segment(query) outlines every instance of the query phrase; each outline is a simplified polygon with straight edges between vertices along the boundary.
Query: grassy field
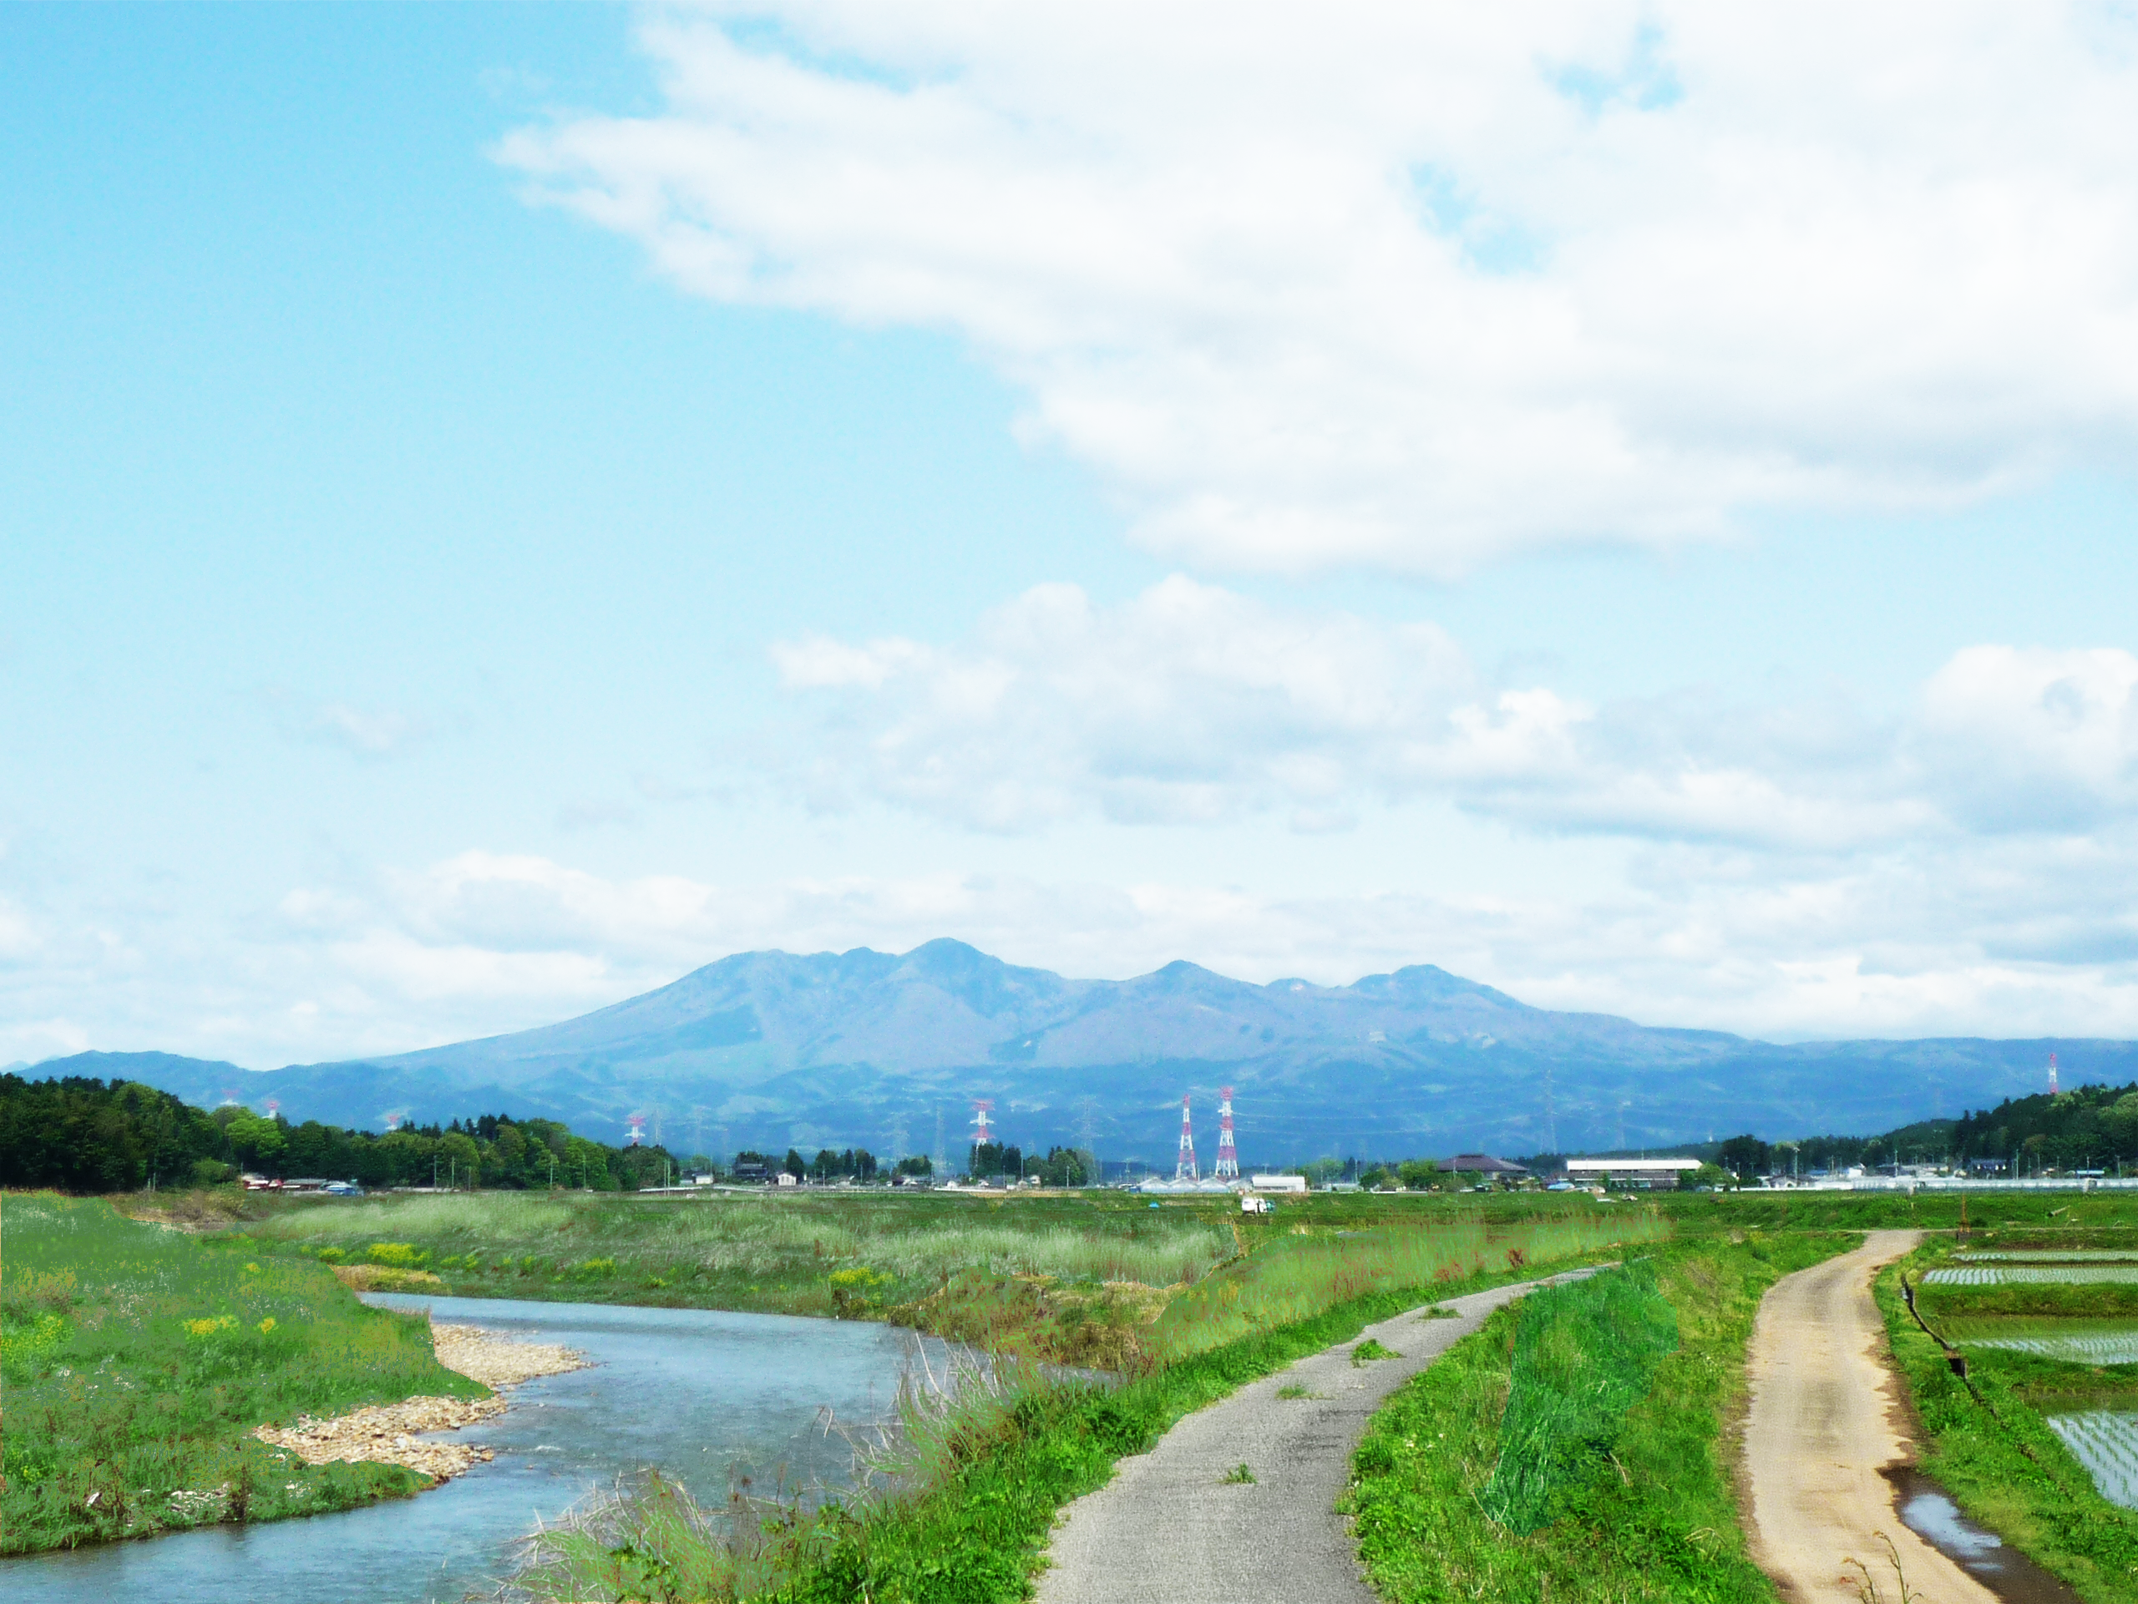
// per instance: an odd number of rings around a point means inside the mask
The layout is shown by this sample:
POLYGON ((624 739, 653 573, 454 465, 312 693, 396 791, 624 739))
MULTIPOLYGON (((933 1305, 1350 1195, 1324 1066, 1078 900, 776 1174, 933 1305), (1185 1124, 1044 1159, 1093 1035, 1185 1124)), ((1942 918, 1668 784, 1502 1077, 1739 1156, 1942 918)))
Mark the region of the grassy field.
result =
POLYGON ((1563 1264, 1663 1238, 1668 1227, 1644 1210, 1597 1211, 1578 1219, 1538 1217, 1526 1209, 1479 1222, 1443 1209, 1352 1216, 1342 1235, 1287 1232, 1262 1242, 1250 1257, 1216 1268, 1167 1310, 1168 1327, 1144 1371, 1119 1387, 1101 1388, 1026 1375, 918 1418, 895 1459, 890 1494, 769 1524, 758 1509, 741 1523, 742 1552, 726 1551, 732 1526, 693 1509, 672 1488, 656 1485, 634 1497, 606 1500, 577 1531, 568 1526, 535 1547, 522 1582, 537 1599, 612 1599, 652 1595, 647 1556, 658 1554, 661 1573, 692 1577, 695 1595, 724 1600, 784 1575, 764 1596, 790 1604, 1000 1604, 1023 1597, 1061 1505, 1107 1481, 1119 1456, 1144 1450, 1180 1417, 1404 1308, 1527 1275, 1540 1263, 1563 1264), (1303 1309, 1315 1288, 1330 1301, 1303 1309))
POLYGON ((869 1191, 773 1192, 662 1199, 576 1194, 493 1193, 392 1197, 349 1203, 286 1199, 254 1204, 258 1215, 232 1228, 252 1251, 362 1264, 389 1250, 457 1295, 615 1302, 889 1320, 1007 1353, 1123 1371, 1300 1317, 1383 1284, 1416 1285, 1477 1270, 1506 1230, 1557 1221, 1576 1231, 1613 1213, 1583 1197, 1448 1198, 1327 1196, 1288 1202, 1272 1217, 1242 1216, 1229 1196, 1152 1200, 1120 1192, 999 1196, 869 1191), (1238 1262, 1248 1268, 1214 1284, 1213 1271, 1238 1262))
POLYGON ((1725 1424, 1741 1405, 1744 1352, 1760 1296, 1779 1276, 1853 1246, 1855 1238, 1820 1235, 1766 1239, 1755 1234, 1738 1243, 1723 1235, 1666 1246, 1649 1262, 1509 1307, 1408 1384, 1374 1418, 1354 1460, 1354 1482, 1345 1499, 1375 1589, 1397 1604, 1479 1599, 1595 1601, 1770 1601, 1774 1588, 1746 1555, 1731 1492, 1725 1424))
POLYGON ((2094 1410, 2138 1411, 2138 1365, 2074 1362, 2038 1352, 1978 1345, 2003 1335, 2032 1344, 2046 1342, 2068 1321, 2078 1336, 2097 1335, 2116 1315, 2138 1325, 2138 1305, 2129 1286, 1930 1286, 1919 1289, 1918 1306, 1934 1330, 1963 1343, 1970 1370, 1966 1383, 1953 1374, 1943 1349, 1908 1314, 1898 1281, 1904 1271, 1912 1278, 1951 1260, 1949 1243, 1935 1242, 1881 1276, 1876 1289, 1894 1353, 1924 1430, 1923 1469, 1944 1486, 1967 1513, 2072 1585, 2089 1604, 2130 1604, 2138 1599, 2138 1514, 2109 1502, 2043 1416, 2094 1410))
POLYGON ((486 1389, 436 1364, 425 1321, 366 1309, 324 1269, 124 1219, 105 1201, 19 1193, 0 1199, 5 1258, 0 1278, 0 1386, 4 1386, 4 1491, 0 1491, 0 1552, 14 1553, 114 1539, 203 1524, 321 1512, 415 1491, 424 1479, 396 1466, 309 1466, 248 1436, 252 1426, 418 1395, 483 1396, 486 1389))

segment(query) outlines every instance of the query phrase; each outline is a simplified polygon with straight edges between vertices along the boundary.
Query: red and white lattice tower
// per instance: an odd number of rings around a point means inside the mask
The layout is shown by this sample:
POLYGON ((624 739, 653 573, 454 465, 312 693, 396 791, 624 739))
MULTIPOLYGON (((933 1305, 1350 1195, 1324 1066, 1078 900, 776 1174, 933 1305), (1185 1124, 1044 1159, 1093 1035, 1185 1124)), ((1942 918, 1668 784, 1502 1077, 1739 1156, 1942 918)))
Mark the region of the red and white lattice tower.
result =
POLYGON ((976 1111, 974 1123, 976 1127, 976 1145, 983 1146, 989 1144, 992 1139, 989 1127, 989 1119, 994 1107, 992 1100, 976 1099, 973 1104, 976 1111))
POLYGON ((646 1115, 642 1113, 635 1113, 626 1118, 629 1129, 629 1146, 636 1147, 641 1145, 644 1125, 646 1121, 646 1115))
POLYGON ((1175 1180, 1198 1180, 1199 1174, 1193 1145, 1190 1115, 1190 1098, 1184 1094, 1182 1102, 1182 1123, 1175 1180))
POLYGON ((2058 1095, 2059 1090, 2056 1054, 2052 1052, 2049 1057, 2048 1070, 2048 1091, 2051 1096, 2058 1095))
POLYGON ((1220 1128, 1216 1162, 1212 1172, 1215 1179, 1237 1179, 1240 1173, 1236 1150, 1232 1104, 1233 1088, 1223 1087, 1219 1088, 1220 1107, 1220 1128))
POLYGON ((279 1114, 281 1105, 277 1099, 270 1098, 263 1105, 268 1117, 272 1119, 279 1114))

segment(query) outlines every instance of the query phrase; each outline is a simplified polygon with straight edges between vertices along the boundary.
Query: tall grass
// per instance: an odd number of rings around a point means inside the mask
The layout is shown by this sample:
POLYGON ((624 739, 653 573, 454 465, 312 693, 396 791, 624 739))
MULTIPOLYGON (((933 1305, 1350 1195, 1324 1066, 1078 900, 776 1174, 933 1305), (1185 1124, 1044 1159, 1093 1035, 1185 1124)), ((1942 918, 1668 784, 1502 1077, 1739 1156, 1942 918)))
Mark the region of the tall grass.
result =
POLYGON ((673 1600, 723 1604, 776 1590, 781 1583, 833 1560, 842 1541, 852 1542, 903 1501, 953 1482, 962 1467, 977 1461, 1015 1433, 1017 1416, 1078 1385, 1013 1362, 987 1361, 967 1350, 952 1349, 946 1361, 933 1367, 916 1341, 889 1421, 857 1429, 826 1419, 826 1429, 843 1435, 854 1451, 853 1487, 830 1499, 821 1487, 756 1491, 745 1481, 732 1487, 725 1505, 708 1507, 672 1481, 649 1469, 586 1498, 554 1523, 521 1540, 499 1599, 515 1601, 673 1600))
POLYGON ((447 1255, 498 1253, 516 1259, 530 1253, 565 1262, 583 1255, 613 1257, 650 1273, 781 1279, 802 1268, 816 1282, 836 1263, 858 1263, 914 1284, 960 1269, 1088 1281, 1136 1281, 1159 1286, 1193 1280, 1234 1250, 1232 1234, 1211 1216, 1015 1201, 1012 1212, 976 1199, 759 1198, 720 1193, 703 1200, 647 1201, 496 1193, 291 1208, 250 1228, 251 1235, 280 1244, 360 1248, 377 1239, 413 1242, 447 1255))
POLYGON ((1149 1348, 1163 1357, 1190 1353, 1307 1317, 1320 1310, 1379 1290, 1435 1285, 1496 1270, 1577 1257, 1608 1245, 1660 1242, 1671 1234, 1668 1222, 1649 1213, 1523 1219, 1496 1223, 1420 1215, 1357 1232, 1284 1234, 1185 1290, 1170 1302, 1150 1333, 1149 1348))
POLYGON ((1500 1429, 1497 1465, 1479 1497, 1484 1512, 1514 1532, 1526 1535, 1547 1521, 1554 1493, 1592 1474, 1616 1437, 1624 1413, 1646 1393, 1658 1362, 1679 1345, 1675 1312, 1657 1290, 1654 1264, 1648 1261, 1532 1293, 1521 1307, 1511 1365, 1510 1391, 1500 1429))
POLYGON ((1171 1288, 1195 1282, 1238 1250, 1224 1199, 1156 1210, 1124 1197, 984 1199, 944 1195, 721 1193, 669 1200, 574 1194, 490 1193, 379 1199, 354 1205, 294 1201, 272 1209, 248 1234, 263 1248, 349 1262, 373 1258, 381 1244, 402 1244, 455 1294, 642 1303, 898 1321, 952 1338, 1072 1364, 1117 1367, 1133 1358, 1144 1323, 1171 1288))
POLYGON ((1374 1591, 1393 1604, 1450 1604, 1478 1599, 1548 1600, 1556 1604, 1773 1604, 1773 1585, 1749 1559, 1731 1493, 1721 1428, 1744 1394, 1743 1355, 1761 1295, 1780 1275, 1856 1245, 1856 1237, 1804 1237, 1736 1243, 1714 1238, 1669 1246, 1656 1254, 1656 1288, 1676 1316, 1680 1345, 1657 1361, 1645 1395, 1621 1415, 1608 1455, 1589 1455, 1552 1488, 1544 1521, 1525 1532, 1488 1514, 1486 1492, 1524 1423, 1510 1402, 1524 1307, 1511 1305, 1409 1382, 1375 1415, 1354 1460, 1354 1480, 1339 1507, 1352 1518, 1374 1591))
POLYGON ((414 1490, 422 1479, 396 1466, 308 1466, 249 1437, 253 1426, 418 1395, 483 1396, 485 1388, 437 1364, 424 1320, 365 1308, 321 1266, 267 1256, 121 1218, 102 1200, 13 1193, 0 1202, 5 1271, 0 1271, 0 1382, 6 1394, 0 1551, 19 1553, 223 1521, 320 1512, 414 1490))

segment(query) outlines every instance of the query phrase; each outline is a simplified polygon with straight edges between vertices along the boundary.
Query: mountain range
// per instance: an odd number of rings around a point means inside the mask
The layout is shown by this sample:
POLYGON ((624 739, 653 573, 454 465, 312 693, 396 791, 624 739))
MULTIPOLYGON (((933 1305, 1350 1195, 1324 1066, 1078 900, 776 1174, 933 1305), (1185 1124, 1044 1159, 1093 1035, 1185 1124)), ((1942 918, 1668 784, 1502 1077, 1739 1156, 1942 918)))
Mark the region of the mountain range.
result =
POLYGON ((942 1151, 962 1158, 976 1098, 992 1099, 997 1135, 1029 1150, 1088 1141, 1105 1157, 1172 1167, 1182 1095, 1192 1096, 1203 1167, 1216 1155, 1215 1088, 1234 1086, 1241 1157, 1251 1165, 1335 1154, 1389 1157, 1632 1149, 1752 1131, 1767 1137, 1874 1132, 2040 1090, 2049 1053, 2058 1053, 2065 1082, 2138 1080, 2138 1043, 2104 1040, 1873 1040, 1772 1044, 1720 1032, 1646 1027, 1615 1016, 1545 1010, 1425 964, 1332 987, 1292 979, 1252 985, 1181 961, 1127 981, 1081 980, 1005 963, 955 940, 935 940, 906 953, 738 953, 654 991, 555 1025, 385 1057, 260 1070, 160 1053, 85 1053, 36 1065, 32 1076, 90 1075, 141 1080, 196 1103, 276 1104, 287 1118, 377 1129, 389 1115, 425 1123, 489 1112, 563 1119, 583 1133, 615 1142, 633 1114, 677 1152, 865 1146, 881 1154, 942 1151))

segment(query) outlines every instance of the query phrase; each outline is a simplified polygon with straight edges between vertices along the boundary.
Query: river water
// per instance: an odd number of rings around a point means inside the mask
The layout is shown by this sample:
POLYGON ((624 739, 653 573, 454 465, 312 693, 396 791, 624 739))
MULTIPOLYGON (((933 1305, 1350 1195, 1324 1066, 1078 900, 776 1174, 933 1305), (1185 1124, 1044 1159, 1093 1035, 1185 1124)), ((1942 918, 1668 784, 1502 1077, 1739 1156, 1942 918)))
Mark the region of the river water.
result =
POLYGON ((885 1416, 920 1338, 879 1324, 718 1312, 518 1301, 373 1295, 367 1301, 396 1308, 430 1308, 438 1320, 580 1348, 596 1367, 521 1385, 507 1414, 441 1438, 463 1437, 495 1449, 496 1459, 419 1496, 352 1511, 245 1527, 214 1528, 89 1549, 0 1561, 0 1598, 60 1604, 432 1604, 455 1604, 473 1590, 487 1591, 506 1565, 511 1541, 627 1471, 655 1465, 707 1500, 725 1501, 732 1474, 752 1476, 755 1491, 770 1492, 777 1482, 843 1484, 852 1460, 842 1440, 823 1431, 821 1410, 854 1424, 885 1416))

